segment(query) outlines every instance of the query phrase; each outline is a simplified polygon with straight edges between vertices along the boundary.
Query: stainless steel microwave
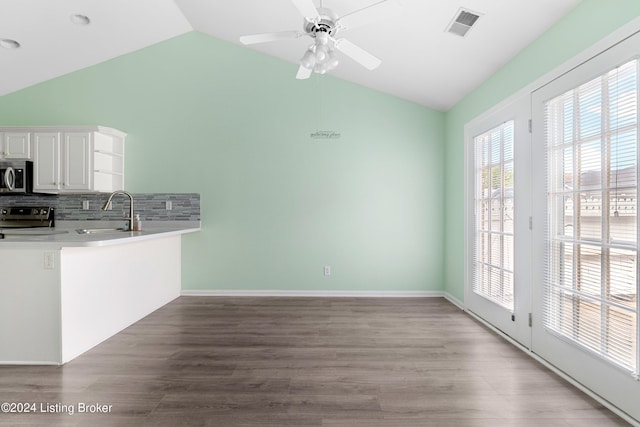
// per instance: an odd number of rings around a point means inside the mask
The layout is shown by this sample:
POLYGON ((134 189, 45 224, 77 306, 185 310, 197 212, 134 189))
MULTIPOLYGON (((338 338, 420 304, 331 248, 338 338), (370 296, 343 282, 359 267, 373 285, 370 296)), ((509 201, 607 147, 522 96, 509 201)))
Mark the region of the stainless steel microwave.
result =
POLYGON ((0 161, 0 194, 24 194, 31 193, 33 189, 33 165, 32 161, 19 160, 15 161, 0 161))

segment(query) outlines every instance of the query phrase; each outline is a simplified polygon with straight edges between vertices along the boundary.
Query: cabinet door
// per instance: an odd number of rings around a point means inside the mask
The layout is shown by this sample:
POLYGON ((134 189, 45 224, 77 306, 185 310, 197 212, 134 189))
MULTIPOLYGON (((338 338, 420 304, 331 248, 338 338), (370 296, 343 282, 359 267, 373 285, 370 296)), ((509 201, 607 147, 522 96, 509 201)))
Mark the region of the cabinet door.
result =
POLYGON ((31 160, 30 139, 30 132, 5 132, 3 135, 3 148, 2 157, 6 159, 24 159, 31 160))
POLYGON ((85 132, 64 133, 62 170, 63 172, 63 178, 62 189, 69 191, 88 191, 92 188, 91 176, 92 178, 91 151, 91 133, 85 132))
POLYGON ((60 134, 53 132, 49 133, 33 133, 34 176, 34 191, 45 191, 58 190, 60 187, 60 134))

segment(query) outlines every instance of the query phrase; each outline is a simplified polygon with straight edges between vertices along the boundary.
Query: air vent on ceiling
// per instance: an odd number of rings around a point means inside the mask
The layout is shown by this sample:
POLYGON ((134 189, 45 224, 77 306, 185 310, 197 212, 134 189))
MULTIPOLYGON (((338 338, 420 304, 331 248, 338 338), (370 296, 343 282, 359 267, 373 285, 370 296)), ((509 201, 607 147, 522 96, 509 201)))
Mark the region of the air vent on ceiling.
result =
POLYGON ((452 33, 459 36, 464 37, 476 22, 480 16, 480 14, 471 11, 463 8, 460 8, 456 14, 447 28, 446 32, 452 33))

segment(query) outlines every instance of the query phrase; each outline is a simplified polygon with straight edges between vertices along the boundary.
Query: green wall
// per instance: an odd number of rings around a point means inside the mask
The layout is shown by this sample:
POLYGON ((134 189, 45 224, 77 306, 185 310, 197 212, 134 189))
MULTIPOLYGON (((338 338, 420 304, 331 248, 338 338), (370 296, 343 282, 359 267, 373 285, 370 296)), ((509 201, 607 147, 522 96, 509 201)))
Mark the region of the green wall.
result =
POLYGON ((463 125, 640 14, 639 0, 583 0, 576 8, 448 112, 442 113, 327 76, 313 76, 309 81, 294 80, 296 66, 250 50, 194 32, 0 98, 0 125, 102 124, 127 131, 127 189, 136 192, 200 192, 202 199, 202 232, 183 237, 183 287, 187 289, 276 290, 446 290, 459 299, 463 299, 463 142, 463 125), (340 132, 340 140, 312 140, 308 135, 320 129, 340 132), (332 265, 332 277, 322 277, 322 265, 332 265))
POLYGON ((183 288, 188 289, 275 290, 369 290, 406 291, 443 289, 444 201, 444 114, 334 78, 315 75, 308 81, 295 80, 296 66, 238 46, 193 32, 118 58, 49 81, 0 98, 0 125, 60 125, 101 124, 128 132, 126 152, 127 189, 134 192, 200 192, 202 205, 202 232, 183 237, 183 288), (341 139, 313 140, 308 136, 319 129, 340 132, 341 139), (332 276, 323 278, 323 265, 332 265, 332 276))
POLYGON ((446 113, 445 184, 445 263, 444 270, 446 291, 462 301, 464 293, 464 267, 463 263, 464 249, 463 211, 464 207, 464 156, 463 149, 465 124, 535 80, 586 49, 616 29, 640 15, 640 0, 583 0, 579 5, 484 83, 450 110, 446 113))

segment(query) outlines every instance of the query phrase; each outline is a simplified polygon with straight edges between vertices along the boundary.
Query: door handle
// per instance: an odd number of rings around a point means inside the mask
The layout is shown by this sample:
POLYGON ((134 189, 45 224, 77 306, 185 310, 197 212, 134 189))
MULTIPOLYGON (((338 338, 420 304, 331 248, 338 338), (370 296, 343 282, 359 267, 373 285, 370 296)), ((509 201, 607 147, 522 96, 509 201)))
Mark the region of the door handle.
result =
POLYGON ((5 183, 9 191, 14 191, 15 189, 15 172, 13 168, 11 167, 7 167, 4 178, 5 179, 5 183))

